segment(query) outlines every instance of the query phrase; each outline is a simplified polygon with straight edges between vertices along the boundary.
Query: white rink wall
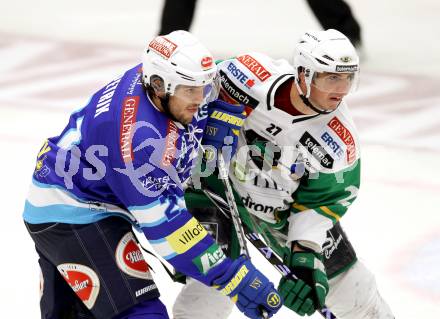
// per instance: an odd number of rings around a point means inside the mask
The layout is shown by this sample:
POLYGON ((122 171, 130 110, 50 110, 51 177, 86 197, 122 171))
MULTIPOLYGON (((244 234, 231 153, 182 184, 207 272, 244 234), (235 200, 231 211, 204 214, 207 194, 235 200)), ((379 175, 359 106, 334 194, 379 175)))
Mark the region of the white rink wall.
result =
MULTIPOLYGON (((364 47, 360 90, 349 99, 361 137, 363 154, 362 185, 358 199, 343 219, 343 224, 359 255, 375 273, 381 293, 390 304, 397 318, 440 318, 440 215, 438 211, 440 193, 440 173, 438 168, 440 157, 440 46, 438 39, 440 3, 433 0, 409 1, 350 0, 351 6, 363 27, 364 47)), ((57 135, 66 123, 68 114, 86 101, 90 93, 127 67, 138 63, 141 49, 148 39, 157 32, 162 1, 80 1, 72 2, 46 0, 30 2, 0 2, 0 139, 2 178, 0 192, 4 210, 0 243, 3 256, 0 266, 4 285, 0 292, 1 318, 38 318, 38 268, 32 242, 22 223, 21 212, 34 165, 35 155, 45 137, 57 135), (62 95, 51 94, 54 88, 64 88, 62 95)), ((304 1, 270 1, 258 0, 225 1, 200 0, 192 30, 220 59, 244 51, 261 51, 276 57, 290 58, 295 41, 304 30, 319 27, 304 1)), ((180 286, 171 282, 155 260, 149 260, 157 271, 156 279, 166 304, 170 307, 180 286)), ((254 250, 255 261, 275 282, 280 278, 254 250)), ((284 308, 275 318, 300 318, 284 308)), ((237 310, 231 318, 244 318, 237 310)))

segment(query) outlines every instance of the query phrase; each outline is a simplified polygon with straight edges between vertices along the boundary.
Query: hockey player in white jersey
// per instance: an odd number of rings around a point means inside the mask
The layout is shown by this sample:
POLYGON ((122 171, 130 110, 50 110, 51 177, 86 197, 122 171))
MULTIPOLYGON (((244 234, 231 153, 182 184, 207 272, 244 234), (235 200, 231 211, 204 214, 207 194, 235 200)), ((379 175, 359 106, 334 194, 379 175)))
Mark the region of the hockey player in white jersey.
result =
MULTIPOLYGON (((264 54, 256 53, 245 54, 220 62, 218 74, 221 80, 223 98, 227 101, 246 105, 249 114, 239 136, 239 150, 231 165, 230 178, 241 202, 240 215, 245 225, 264 236, 267 243, 301 280, 281 279, 278 289, 284 298, 284 305, 301 315, 310 315, 325 304, 338 318, 351 319, 392 319, 393 315, 389 307, 379 294, 373 274, 359 261, 339 222, 357 195, 360 184, 360 145, 356 130, 344 98, 357 87, 359 72, 359 58, 353 46, 345 35, 335 30, 305 32, 297 45, 292 67, 286 60, 274 60, 264 54)), ((192 280, 188 281, 177 299, 173 311, 175 319, 215 318, 226 318, 232 306, 229 301, 192 280)), ((218 242, 224 246, 233 246, 227 234, 230 226, 221 220, 215 221, 215 211, 194 207, 190 210, 202 221, 205 214, 205 224, 216 224, 218 242)), ((219 195, 222 190, 212 181, 208 183, 219 195)))

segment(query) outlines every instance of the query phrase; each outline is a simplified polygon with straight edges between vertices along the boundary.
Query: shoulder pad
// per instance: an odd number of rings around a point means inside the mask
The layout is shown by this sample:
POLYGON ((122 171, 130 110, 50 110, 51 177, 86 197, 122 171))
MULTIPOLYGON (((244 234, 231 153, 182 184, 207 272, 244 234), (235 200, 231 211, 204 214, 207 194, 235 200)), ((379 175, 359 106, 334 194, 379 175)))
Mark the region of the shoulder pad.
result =
POLYGON ((218 65, 219 69, 219 74, 223 92, 230 98, 238 102, 254 108, 258 106, 261 100, 265 98, 269 87, 272 82, 282 74, 293 72, 293 68, 288 64, 286 60, 274 60, 264 54, 258 53, 249 53, 240 55, 234 58, 223 61, 218 65))

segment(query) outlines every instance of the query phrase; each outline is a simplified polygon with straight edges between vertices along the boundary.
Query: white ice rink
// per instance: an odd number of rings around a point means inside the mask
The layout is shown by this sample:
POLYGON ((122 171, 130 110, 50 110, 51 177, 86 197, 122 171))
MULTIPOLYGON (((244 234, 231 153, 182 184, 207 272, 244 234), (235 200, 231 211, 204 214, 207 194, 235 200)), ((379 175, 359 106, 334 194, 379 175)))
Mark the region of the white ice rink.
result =
MULTIPOLYGON (((440 318, 440 170, 440 85, 440 2, 433 0, 372 0, 368 1, 350 0, 351 5, 363 28, 364 46, 360 89, 349 101, 360 132, 363 155, 362 185, 359 197, 342 222, 359 255, 375 273, 381 292, 393 309, 397 318, 440 318)), ((0 232, 0 318, 39 318, 38 299, 39 270, 33 244, 22 223, 21 214, 37 151, 46 137, 57 135, 65 125, 70 112, 82 106, 91 93, 128 67, 139 63, 140 52, 147 39, 157 32, 162 1, 145 0, 111 1, 5 1, 0 1, 0 148, 2 224, 0 232)), ((290 58, 295 39, 306 29, 319 27, 304 1, 272 0, 200 0, 192 31, 220 58, 251 50, 261 51, 276 57, 290 58)), ((171 305, 180 286, 171 282, 153 260, 157 270, 156 279, 166 304, 171 305)), ((278 274, 254 252, 254 259, 273 280, 278 281, 278 274)), ((299 318, 285 307, 275 318, 299 318)), ((244 318, 236 310, 230 318, 244 318)))

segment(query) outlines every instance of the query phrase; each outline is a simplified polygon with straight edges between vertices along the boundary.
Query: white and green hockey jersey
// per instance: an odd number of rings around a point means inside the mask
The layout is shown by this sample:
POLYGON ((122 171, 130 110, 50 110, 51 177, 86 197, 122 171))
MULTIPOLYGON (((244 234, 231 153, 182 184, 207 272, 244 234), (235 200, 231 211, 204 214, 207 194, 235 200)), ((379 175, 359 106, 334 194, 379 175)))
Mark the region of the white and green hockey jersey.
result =
POLYGON ((357 132, 344 100, 337 109, 329 114, 293 116, 274 106, 276 90, 284 83, 294 78, 294 68, 284 60, 274 60, 262 54, 250 53, 223 61, 218 65, 223 94, 226 100, 232 99, 239 103, 247 105, 251 111, 240 133, 238 150, 231 166, 231 179, 235 189, 250 213, 276 228, 279 221, 278 212, 290 210, 290 215, 286 243, 298 240, 307 241, 314 248, 320 250, 326 238, 326 233, 344 214, 357 195, 360 182, 360 152, 357 132))

